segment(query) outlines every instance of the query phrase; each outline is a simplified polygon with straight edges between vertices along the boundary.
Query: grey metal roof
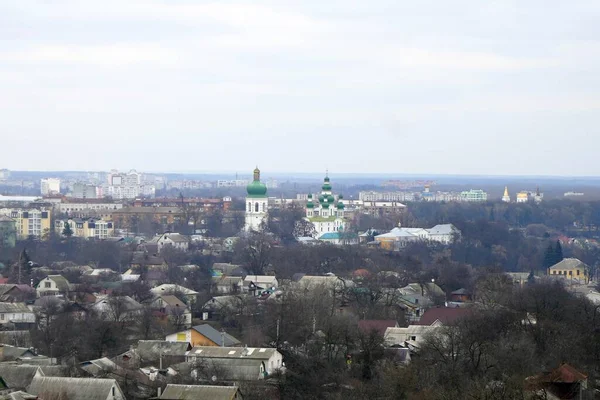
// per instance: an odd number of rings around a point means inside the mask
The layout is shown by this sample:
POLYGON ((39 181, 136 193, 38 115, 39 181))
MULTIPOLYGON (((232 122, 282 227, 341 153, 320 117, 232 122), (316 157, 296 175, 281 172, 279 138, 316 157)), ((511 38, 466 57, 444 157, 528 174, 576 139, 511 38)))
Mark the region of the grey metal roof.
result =
POLYGON ((187 342, 172 342, 157 340, 140 340, 136 350, 138 355, 143 359, 149 361, 158 360, 161 353, 163 356, 185 356, 186 352, 190 349, 190 344, 187 342))
POLYGON ((30 384, 35 374, 39 367, 35 365, 16 365, 12 363, 0 363, 0 377, 2 377, 10 389, 23 390, 30 384))
POLYGON ((451 224, 440 224, 436 225, 430 229, 428 229, 428 232, 433 235, 441 235, 452 234, 457 229, 451 224))
POLYGON ((71 400, 105 400, 111 396, 111 389, 115 386, 116 395, 123 399, 123 394, 116 380, 112 379, 80 378, 54 377, 35 376, 27 389, 28 393, 39 395, 43 394, 47 398, 63 398, 71 400))
POLYGON ((0 345, 0 359, 3 361, 13 361, 17 358, 27 354, 34 355, 36 354, 28 348, 11 346, 9 345, 0 345))
POLYGON ((564 258, 563 260, 556 264, 550 267, 550 269, 562 269, 566 270, 578 268, 585 268, 588 266, 577 258, 564 258))
POLYGON ((184 385, 168 384, 160 399, 167 400, 174 400, 178 399, 183 400, 207 399, 216 400, 229 400, 234 399, 239 389, 237 386, 224 386, 202 385, 184 385))
POLYGON ((55 282, 60 292, 65 292, 69 291, 69 284, 68 280, 61 275, 48 275, 47 277, 55 282))
POLYGON ((63 376, 67 374, 66 368, 62 366, 43 366, 24 364, 18 364, 14 362, 4 362, 0 364, 0 375, 5 381, 9 388, 16 390, 24 390, 30 384, 36 373, 39 369, 43 375, 50 376, 63 376))
POLYGON ((14 303, 0 302, 0 313, 32 313, 32 311, 23 303, 14 303))
POLYGON ((229 359, 246 359, 267 360, 278 351, 274 348, 260 348, 238 347, 228 347, 206 346, 195 346, 188 352, 188 357, 220 358, 229 359))
POLYGON ((239 340, 225 332, 223 338, 222 333, 217 330, 211 326, 207 324, 202 325, 197 325, 192 328, 213 342, 219 345, 223 345, 223 339, 225 346, 235 346, 241 344, 239 340))
POLYGON ((97 376, 106 372, 115 370, 119 367, 111 360, 105 357, 102 358, 83 362, 82 361, 79 365, 80 368, 93 376, 97 376))
POLYGON ((216 358, 195 357, 188 359, 188 362, 171 366, 182 375, 190 375, 194 370, 200 379, 213 379, 214 376, 220 381, 252 381, 264 378, 264 376, 260 371, 266 367, 264 360, 256 359, 234 359, 216 358))

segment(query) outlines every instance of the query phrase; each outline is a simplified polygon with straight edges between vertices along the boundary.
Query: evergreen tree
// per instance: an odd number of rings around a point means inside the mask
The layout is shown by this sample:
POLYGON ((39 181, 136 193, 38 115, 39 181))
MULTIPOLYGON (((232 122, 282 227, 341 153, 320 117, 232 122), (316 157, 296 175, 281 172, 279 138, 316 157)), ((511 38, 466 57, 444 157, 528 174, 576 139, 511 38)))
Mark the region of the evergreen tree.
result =
POLYGON ((73 232, 70 226, 69 222, 66 222, 64 226, 64 228, 62 232, 62 235, 68 238, 70 238, 73 234, 73 232))
POLYGON ((543 267, 545 270, 557 263, 555 262, 556 258, 554 245, 553 247, 550 243, 545 253, 543 261, 543 267))
POLYGON ((563 260, 564 258, 561 243, 560 245, 560 241, 557 240, 554 252, 555 253, 555 257, 556 263, 557 263, 563 260))
POLYGON ((535 279, 534 270, 532 269, 527 279, 527 284, 531 284, 535 283, 535 279))

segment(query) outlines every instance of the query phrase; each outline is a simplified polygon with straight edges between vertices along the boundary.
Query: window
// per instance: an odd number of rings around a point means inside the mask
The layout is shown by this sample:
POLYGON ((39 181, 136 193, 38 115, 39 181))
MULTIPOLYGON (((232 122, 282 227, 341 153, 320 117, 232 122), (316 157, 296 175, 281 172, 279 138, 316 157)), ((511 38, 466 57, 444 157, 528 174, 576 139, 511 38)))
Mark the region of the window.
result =
POLYGON ((569 276, 572 276, 572 271, 567 271, 569 272, 569 276))
POLYGON ((580 274, 580 270, 577 270, 576 273, 577 276, 581 275, 580 274))
POLYGON ((410 336, 410 340, 415 341, 416 341, 416 336, 410 336))
POLYGON ((255 204, 255 212, 259 212, 259 204, 257 201, 255 204))
POLYGON ((5 315, 4 314, 0 314, 0 320, 4 320, 5 315))
POLYGON ((47 288, 51 288, 51 282, 45 282, 44 287, 47 288))
POLYGON ((252 209, 251 204, 249 201, 248 206, 248 212, 251 212, 252 209))

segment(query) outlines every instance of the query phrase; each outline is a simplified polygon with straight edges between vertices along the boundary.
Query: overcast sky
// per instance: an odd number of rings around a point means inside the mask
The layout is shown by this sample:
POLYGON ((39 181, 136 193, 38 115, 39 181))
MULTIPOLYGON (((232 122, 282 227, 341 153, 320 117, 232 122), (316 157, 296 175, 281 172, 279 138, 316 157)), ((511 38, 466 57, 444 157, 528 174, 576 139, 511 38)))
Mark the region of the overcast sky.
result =
POLYGON ((142 171, 251 171, 257 163, 264 172, 365 172, 483 174, 600 175, 600 162, 596 162, 600 141, 600 1, 509 0, 493 1, 415 0, 187 1, 72 0, 0 0, 0 127, 2 155, 0 168, 39 170, 99 170, 135 168, 142 171))

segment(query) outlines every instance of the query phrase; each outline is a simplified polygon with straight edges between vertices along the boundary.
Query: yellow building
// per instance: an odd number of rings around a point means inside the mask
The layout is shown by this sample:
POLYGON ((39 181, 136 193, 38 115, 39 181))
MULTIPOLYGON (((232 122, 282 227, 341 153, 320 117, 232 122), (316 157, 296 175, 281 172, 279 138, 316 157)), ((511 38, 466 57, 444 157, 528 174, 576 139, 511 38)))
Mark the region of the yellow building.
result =
POLYGON ((55 221, 55 232, 60 235, 63 234, 66 224, 68 223, 72 232, 72 236, 76 237, 104 239, 114 236, 114 227, 112 222, 99 219, 89 218, 74 218, 67 220, 59 220, 55 221))
POLYGON ((44 209, 27 209, 5 208, 0 209, 0 215, 8 217, 15 221, 15 226, 18 239, 26 239, 31 236, 38 238, 43 238, 46 234, 50 232, 51 226, 51 211, 44 209))
POLYGON ((588 266, 581 261, 575 258, 566 258, 549 268, 548 269, 548 275, 554 277, 559 277, 580 283, 589 283, 588 269, 589 270, 588 266))

